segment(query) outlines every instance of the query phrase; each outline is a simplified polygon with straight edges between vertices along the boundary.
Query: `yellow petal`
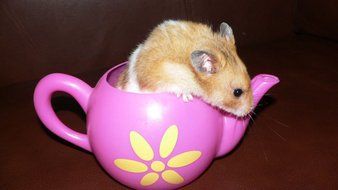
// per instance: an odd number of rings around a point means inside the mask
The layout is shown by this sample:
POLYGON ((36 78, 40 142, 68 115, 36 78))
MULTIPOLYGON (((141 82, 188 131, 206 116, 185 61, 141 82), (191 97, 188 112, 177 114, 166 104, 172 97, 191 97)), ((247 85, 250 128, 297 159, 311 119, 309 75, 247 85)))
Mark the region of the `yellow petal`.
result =
POLYGON ((143 160, 148 161, 152 160, 154 156, 154 153, 151 147, 147 141, 138 133, 134 131, 133 131, 131 132, 130 133, 130 139, 131 145, 134 151, 139 158, 143 160))
POLYGON ((115 165, 119 168, 125 171, 131 172, 134 173, 141 173, 147 171, 148 167, 144 164, 140 162, 132 160, 126 159, 116 159, 114 162, 115 165))
POLYGON ((177 126, 173 125, 174 126, 169 127, 166 131, 162 138, 160 146, 160 156, 163 158, 165 158, 169 156, 173 150, 177 142, 178 134, 178 130, 177 126))
POLYGON ((186 166, 194 162, 201 157, 201 152, 199 151, 189 151, 180 154, 172 158, 168 161, 168 166, 176 168, 186 166))
POLYGON ((141 180, 141 182, 140 182, 142 186, 148 186, 153 184, 159 179, 159 175, 157 173, 151 172, 153 173, 149 173, 144 176, 141 180))
POLYGON ((178 174, 178 173, 173 170, 167 170, 162 173, 162 177, 167 183, 174 184, 179 184, 183 182, 184 181, 183 177, 178 174))

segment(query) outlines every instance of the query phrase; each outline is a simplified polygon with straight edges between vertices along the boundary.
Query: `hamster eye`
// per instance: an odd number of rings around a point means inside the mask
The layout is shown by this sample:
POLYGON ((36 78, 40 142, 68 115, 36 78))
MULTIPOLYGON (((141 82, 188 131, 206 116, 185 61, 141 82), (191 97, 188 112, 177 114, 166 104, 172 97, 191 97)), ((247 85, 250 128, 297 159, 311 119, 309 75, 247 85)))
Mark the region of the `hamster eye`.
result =
POLYGON ((239 89, 235 89, 233 92, 234 96, 236 97, 240 97, 242 95, 243 91, 244 90, 237 88, 239 89))

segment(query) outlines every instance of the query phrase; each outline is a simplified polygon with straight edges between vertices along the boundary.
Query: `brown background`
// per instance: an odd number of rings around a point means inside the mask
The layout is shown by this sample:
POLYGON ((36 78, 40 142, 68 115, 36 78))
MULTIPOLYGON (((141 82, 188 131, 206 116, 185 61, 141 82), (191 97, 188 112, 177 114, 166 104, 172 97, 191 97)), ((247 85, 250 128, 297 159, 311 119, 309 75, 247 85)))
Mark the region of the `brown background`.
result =
POLYGON ((0 61, 3 68, 0 72, 0 86, 5 86, 28 80, 37 79, 48 73, 57 72, 64 72, 75 74, 109 67, 126 60, 130 52, 145 39, 150 30, 165 19, 187 19, 197 21, 201 21, 212 24, 217 29, 221 21, 226 21, 233 26, 239 46, 262 43, 286 37, 292 35, 293 13, 295 5, 294 0, 275 1, 253 0, 225 1, 221 0, 201 1, 164 0, 159 3, 155 0, 127 1, 123 0, 117 1, 106 0, 102 1, 80 1, 76 0, 58 1, 35 1, 20 1, 2 1, 0 14, 1 24, 1 37, 0 42, 1 54, 0 61))
POLYGON ((337 0, 314 1, 316 0, 298 0, 298 3, 296 15, 296 31, 300 33, 307 33, 337 41, 338 39, 338 31, 337 0))
MULTIPOLYGON (((93 155, 85 152, 64 141, 47 131, 36 116, 32 101, 32 94, 38 79, 49 73, 62 72, 74 75, 87 82, 92 86, 107 69, 126 60, 131 50, 139 43, 143 41, 151 29, 165 19, 186 19, 210 23, 216 30, 220 21, 226 21, 233 27, 240 54, 247 66, 251 76, 260 73, 271 73, 280 77, 281 83, 269 91, 268 95, 261 102, 258 116, 250 126, 242 142, 233 153, 215 161, 201 177, 183 189, 338 189, 338 130, 337 126, 338 70, 338 21, 337 2, 333 0, 277 0, 273 1, 263 0, 171 0, 157 1, 153 0, 131 1, 121 0, 103 1, 53 0, 49 1, 35 0, 2 0, 0 4, 0 132, 0 189, 128 189, 109 177, 97 163, 93 155)), ((71 97, 59 93, 53 99, 53 105, 61 120, 76 130, 85 132, 85 115, 77 103, 71 97)))

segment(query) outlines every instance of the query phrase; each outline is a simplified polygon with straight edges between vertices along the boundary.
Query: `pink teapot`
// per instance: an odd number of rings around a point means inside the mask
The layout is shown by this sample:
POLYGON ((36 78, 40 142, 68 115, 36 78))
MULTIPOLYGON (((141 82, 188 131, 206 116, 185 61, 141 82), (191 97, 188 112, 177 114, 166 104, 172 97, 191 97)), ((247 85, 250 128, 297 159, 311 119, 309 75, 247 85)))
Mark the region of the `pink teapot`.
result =
MULTIPOLYGON (((125 65, 121 64, 104 73, 94 89, 82 81, 69 75, 61 74, 51 74, 43 78, 38 84, 34 93, 34 103, 37 114, 46 127, 58 136, 94 154, 100 164, 113 178, 125 185, 135 189, 176 189, 191 182, 204 172, 214 159, 230 152, 237 144, 243 136, 249 121, 249 118, 236 118, 230 115, 225 115, 216 109, 197 98, 187 103, 173 95, 165 93, 151 94, 137 94, 122 91, 112 87, 125 65), (87 115, 87 134, 82 134, 67 127, 58 119, 51 105, 52 94, 57 91, 63 91, 73 96, 79 103, 87 115)), ((268 89, 280 81, 277 77, 261 73, 252 80, 252 84, 255 106, 268 89)))

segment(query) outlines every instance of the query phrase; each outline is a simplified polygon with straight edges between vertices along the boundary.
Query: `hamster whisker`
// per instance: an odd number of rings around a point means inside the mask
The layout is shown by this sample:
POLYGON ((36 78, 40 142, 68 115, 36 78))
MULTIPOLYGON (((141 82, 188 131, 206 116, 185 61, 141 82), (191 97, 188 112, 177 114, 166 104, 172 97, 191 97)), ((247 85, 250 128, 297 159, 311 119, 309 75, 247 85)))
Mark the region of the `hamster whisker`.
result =
MULTIPOLYGON (((287 142, 287 139, 284 137, 274 129, 268 125, 267 124, 263 119, 262 121, 266 124, 264 125, 268 127, 267 128, 271 129, 270 130, 284 141, 287 142)), ((289 127, 289 126, 281 122, 279 123, 278 120, 276 120, 272 118, 270 118, 268 117, 268 118, 283 126, 288 127, 289 127)), ((251 117, 250 113, 249 116, 251 117)), ((268 116, 266 116, 264 116, 266 117, 268 116)), ((264 126, 263 124, 262 126, 264 126)))
MULTIPOLYGON (((258 141, 260 147, 260 151, 261 149, 265 160, 266 161, 268 162, 269 161, 267 153, 265 150, 264 146, 260 138, 261 137, 257 135, 253 135, 252 138, 257 141, 258 141)), ((252 127, 250 124, 249 127, 252 127)), ((243 120, 242 120, 243 122, 245 121, 243 120)))
POLYGON ((250 119, 253 123, 254 125, 255 123, 255 122, 252 116, 251 115, 251 111, 248 115, 250 119))
POLYGON ((276 123, 284 127, 290 128, 290 126, 278 120, 271 117, 267 117, 276 123))
POLYGON ((269 126, 268 127, 269 129, 283 140, 283 141, 287 142, 287 139, 280 134, 275 130, 269 126))
POLYGON ((250 111, 256 116, 257 116, 257 113, 254 112, 254 110, 250 111))

